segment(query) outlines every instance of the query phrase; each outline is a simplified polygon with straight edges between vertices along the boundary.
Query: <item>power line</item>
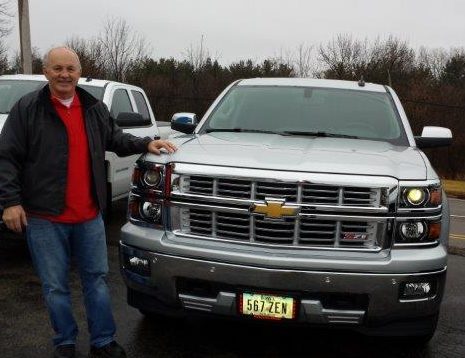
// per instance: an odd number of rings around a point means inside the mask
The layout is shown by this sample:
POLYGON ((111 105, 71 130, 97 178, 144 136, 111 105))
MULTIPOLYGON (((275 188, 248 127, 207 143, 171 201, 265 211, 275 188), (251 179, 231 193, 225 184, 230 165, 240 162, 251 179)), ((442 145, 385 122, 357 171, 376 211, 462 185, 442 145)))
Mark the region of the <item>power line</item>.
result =
POLYGON ((417 104, 421 104, 433 106, 443 107, 447 108, 456 109, 465 110, 465 106, 459 106, 443 104, 430 102, 422 101, 407 99, 401 99, 402 102, 408 102, 417 104))

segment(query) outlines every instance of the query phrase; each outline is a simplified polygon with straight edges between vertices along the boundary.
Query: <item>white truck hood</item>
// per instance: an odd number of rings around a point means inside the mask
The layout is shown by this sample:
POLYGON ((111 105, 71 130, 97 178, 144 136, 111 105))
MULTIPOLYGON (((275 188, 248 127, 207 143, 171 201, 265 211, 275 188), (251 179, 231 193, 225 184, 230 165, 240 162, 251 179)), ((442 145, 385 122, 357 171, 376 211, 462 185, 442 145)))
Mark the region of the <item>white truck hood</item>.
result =
MULTIPOLYGON (((274 170, 367 175, 388 176, 403 180, 425 180, 427 176, 427 168, 420 152, 415 148, 403 146, 396 146, 380 141, 360 140, 336 138, 321 138, 248 133, 229 133, 220 132, 193 136, 183 136, 171 139, 180 147, 178 151, 164 160, 176 162, 274 170)), ((159 161, 160 157, 149 155, 148 160, 159 161)))

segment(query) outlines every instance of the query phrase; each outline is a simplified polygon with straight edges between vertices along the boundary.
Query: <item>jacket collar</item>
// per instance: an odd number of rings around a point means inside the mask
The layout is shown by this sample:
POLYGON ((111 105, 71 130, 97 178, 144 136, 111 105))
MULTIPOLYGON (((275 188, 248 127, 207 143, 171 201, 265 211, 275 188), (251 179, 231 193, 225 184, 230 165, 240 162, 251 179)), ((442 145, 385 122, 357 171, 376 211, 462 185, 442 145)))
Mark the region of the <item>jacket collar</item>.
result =
MULTIPOLYGON (((83 89, 79 87, 76 87, 76 91, 79 97, 79 99, 83 108, 84 112, 99 102, 99 101, 88 92, 83 89)), ((50 96, 51 96, 49 85, 47 83, 39 92, 39 101, 44 104, 47 109, 52 112, 55 112, 50 96)))

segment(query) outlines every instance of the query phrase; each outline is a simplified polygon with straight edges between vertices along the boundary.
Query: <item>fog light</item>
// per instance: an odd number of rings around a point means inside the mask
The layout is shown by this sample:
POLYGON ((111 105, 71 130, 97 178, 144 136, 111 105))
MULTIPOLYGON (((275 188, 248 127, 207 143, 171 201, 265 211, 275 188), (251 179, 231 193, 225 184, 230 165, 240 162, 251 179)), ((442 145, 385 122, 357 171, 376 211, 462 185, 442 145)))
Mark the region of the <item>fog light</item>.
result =
POLYGON ((419 299, 423 298, 432 297, 435 295, 435 289, 433 283, 429 282, 412 282, 408 283, 405 283, 401 292, 401 298, 406 299, 419 299))
POLYGON ((134 255, 124 254, 124 267, 128 270, 142 276, 150 276, 150 261, 147 259, 139 257, 134 255))
POLYGON ((129 259, 129 265, 132 267, 137 267, 148 268, 149 264, 149 261, 145 259, 143 259, 136 257, 132 257, 130 258, 129 259))
POLYGON ((143 202, 141 205, 141 213, 144 218, 152 221, 155 222, 159 221, 161 217, 161 205, 159 204, 148 202, 143 202))
POLYGON ((400 226, 400 231, 403 239, 408 240, 419 240, 424 236, 425 232, 425 226, 423 222, 405 222, 407 223, 402 223, 400 226))

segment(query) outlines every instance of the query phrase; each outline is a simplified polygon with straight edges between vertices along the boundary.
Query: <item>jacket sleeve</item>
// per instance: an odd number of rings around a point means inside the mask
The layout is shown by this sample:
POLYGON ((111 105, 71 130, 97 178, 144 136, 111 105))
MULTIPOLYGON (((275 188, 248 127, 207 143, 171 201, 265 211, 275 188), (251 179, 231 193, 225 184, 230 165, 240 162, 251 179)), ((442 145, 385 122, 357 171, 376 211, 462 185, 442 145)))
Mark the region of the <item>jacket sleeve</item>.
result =
POLYGON ((20 109, 21 100, 13 106, 1 132, 0 137, 0 207, 6 208, 12 206, 21 204, 21 177, 23 166, 27 156, 27 135, 24 110, 20 109))
POLYGON ((103 105, 106 119, 105 123, 106 127, 106 150, 114 152, 119 156, 123 157, 135 154, 141 154, 147 152, 147 146, 153 139, 149 137, 138 137, 128 133, 124 133, 113 118, 110 115, 105 105, 103 105))

